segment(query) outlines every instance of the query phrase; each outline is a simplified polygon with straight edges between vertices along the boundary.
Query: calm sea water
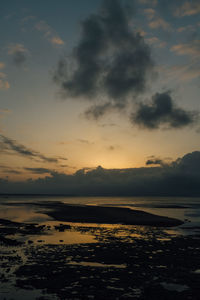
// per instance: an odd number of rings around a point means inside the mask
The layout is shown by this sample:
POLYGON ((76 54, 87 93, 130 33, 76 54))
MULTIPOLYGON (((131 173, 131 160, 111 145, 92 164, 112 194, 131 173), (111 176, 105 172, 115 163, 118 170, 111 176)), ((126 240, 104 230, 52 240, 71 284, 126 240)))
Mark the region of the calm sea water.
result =
POLYGON ((128 207, 132 209, 141 210, 159 215, 177 218, 186 222, 186 223, 176 229, 185 233, 184 227, 189 227, 192 229, 186 233, 199 231, 200 227, 200 198, 186 197, 81 197, 47 196, 44 197, 40 196, 10 196, 8 197, 0 197, 0 218, 8 219, 13 221, 24 222, 35 222, 42 223, 51 219, 48 216, 42 213, 41 208, 39 209, 35 206, 29 204, 38 202, 49 201, 53 202, 57 201, 69 204, 95 205, 128 207))

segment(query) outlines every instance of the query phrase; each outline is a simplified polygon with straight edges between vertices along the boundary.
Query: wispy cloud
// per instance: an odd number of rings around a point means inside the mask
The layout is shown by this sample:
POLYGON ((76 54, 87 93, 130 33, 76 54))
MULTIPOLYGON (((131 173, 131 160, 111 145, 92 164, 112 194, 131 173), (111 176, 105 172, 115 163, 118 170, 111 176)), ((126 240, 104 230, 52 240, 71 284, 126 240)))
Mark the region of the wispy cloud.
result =
POLYGON ((99 124, 99 127, 104 127, 102 128, 107 127, 116 127, 119 125, 115 123, 105 123, 103 124, 99 124))
POLYGON ((157 47, 161 48, 165 47, 167 43, 163 41, 162 42, 159 38, 155 37, 150 37, 152 38, 148 38, 144 40, 151 45, 155 45, 157 47))
POLYGON ((190 43, 180 44, 175 45, 171 47, 171 51, 172 51, 179 55, 188 55, 192 57, 193 59, 198 58, 199 60, 200 54, 200 40, 194 40, 194 41, 190 43))
POLYGON ((160 65, 157 69, 158 73, 165 77, 164 78, 163 80, 166 85, 166 82, 182 82, 180 81, 186 82, 188 81, 189 82, 192 80, 200 77, 200 63, 198 59, 191 59, 188 63, 182 64, 177 64, 172 66, 166 65, 160 65))
POLYGON ((181 6, 177 7, 174 13, 174 15, 179 17, 190 16, 197 14, 199 14, 200 12, 200 4, 199 0, 194 0, 192 1, 185 1, 181 6))
POLYGON ((181 33, 184 32, 185 33, 187 31, 195 31, 196 30, 195 26, 191 25, 187 25, 187 26, 178 27, 177 30, 177 32, 181 33))
POLYGON ((68 159, 68 158, 60 156, 55 157, 59 160, 62 160, 67 161, 68 159))
MULTIPOLYGON (((0 72, 0 90, 8 90, 10 88, 10 84, 9 83, 6 79, 7 75, 3 72, 0 72)), ((5 63, 1 62, 0 63, 0 70, 5 68, 5 63)))
POLYGON ((171 25, 157 14, 156 10, 151 8, 146 8, 148 9, 144 9, 144 12, 147 18, 150 22, 149 23, 149 27, 153 29, 162 28, 162 29, 167 31, 171 31, 171 25))
POLYGON ((59 46, 64 45, 64 42, 52 28, 44 21, 40 21, 36 23, 35 28, 39 31, 43 33, 45 38, 53 45, 55 46, 59 46))
POLYGON ((3 69, 5 67, 5 63, 1 62, 0 63, 0 69, 3 69))
POLYGON ((145 9, 144 8, 144 12, 146 16, 148 19, 149 20, 151 20, 155 17, 156 13, 155 9, 149 8, 145 9))
POLYGON ((63 45, 64 43, 64 42, 61 38, 57 36, 58 37, 55 36, 51 38, 50 41, 53 45, 63 45))
MULTIPOLYGON (((29 15, 31 16, 29 16, 24 17, 21 21, 22 25, 27 25, 25 24, 31 22, 32 25, 35 29, 43 34, 44 38, 54 46, 60 46, 64 45, 64 42, 58 34, 46 21, 42 20, 38 20, 36 16, 29 15)), ((22 30, 26 30, 25 26, 22 30)))
POLYGON ((4 165, 0 165, 0 168, 1 172, 8 174, 17 174, 15 175, 21 174, 21 171, 13 168, 9 166, 4 165))
POLYGON ((156 37, 152 37, 145 40, 151 44, 158 43, 159 41, 160 40, 156 37))
POLYGON ((5 109, 0 109, 0 117, 4 116, 4 115, 12 113, 11 112, 11 110, 5 109))
POLYGON ((0 146, 5 152, 9 151, 14 152, 14 153, 30 159, 37 160, 39 159, 41 161, 51 163, 57 163, 60 161, 56 158, 54 157, 48 157, 44 155, 37 151, 31 149, 19 143, 15 140, 9 138, 1 134, 0 135, 0 146))
POLYGON ((23 24, 36 19, 36 16, 29 15, 29 16, 24 17, 21 21, 22 23, 23 24))
POLYGON ((7 109, 0 109, 0 113, 11 113, 11 110, 7 109))
POLYGON ((14 169, 8 169, 3 171, 5 172, 3 173, 9 174, 13 174, 18 175, 23 173, 20 171, 18 171, 14 169))
POLYGON ((200 66, 192 63, 193 64, 178 65, 171 67, 168 74, 169 76, 173 76, 177 78, 179 78, 179 80, 186 81, 191 81, 192 79, 199 78, 200 76, 200 66))
POLYGON ((95 105, 91 106, 90 108, 85 111, 85 117, 89 119, 99 120, 97 119, 99 119, 108 112, 116 109, 117 107, 111 103, 109 102, 107 102, 103 104, 95 105))
POLYGON ((2 72, 0 72, 0 79, 5 78, 6 78, 6 74, 2 72))
POLYGON ((150 5, 155 6, 158 4, 158 0, 138 0, 139 3, 145 5, 147 5, 152 6, 150 5))
POLYGON ((95 143, 88 140, 82 139, 77 139, 77 141, 83 144, 90 145, 95 143))
POLYGON ((24 169, 24 170, 34 174, 48 174, 46 173, 50 174, 56 172, 50 169, 44 168, 39 167, 41 168, 35 168, 27 167, 25 168, 24 169))
POLYGON ((162 18, 157 16, 149 23, 149 27, 153 29, 162 28, 163 30, 170 31, 172 30, 171 25, 162 18))
POLYGON ((7 90, 11 87, 10 86, 9 82, 4 80, 0 79, 0 90, 7 90))
POLYGON ((8 46, 8 54, 12 56, 13 61, 16 66, 22 66, 25 62, 29 53, 28 48, 27 50, 23 44, 12 44, 8 46))

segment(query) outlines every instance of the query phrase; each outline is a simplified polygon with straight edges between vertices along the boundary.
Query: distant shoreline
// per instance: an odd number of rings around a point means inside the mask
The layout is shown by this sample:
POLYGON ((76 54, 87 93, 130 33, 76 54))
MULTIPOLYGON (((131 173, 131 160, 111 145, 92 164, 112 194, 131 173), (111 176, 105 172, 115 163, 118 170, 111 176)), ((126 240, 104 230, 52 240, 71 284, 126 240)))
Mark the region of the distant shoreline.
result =
POLYGON ((164 198, 172 197, 175 198, 200 198, 200 194, 199 196, 195 195, 109 195, 111 194, 105 195, 87 195, 69 194, 37 194, 15 193, 17 194, 13 193, 8 194, 6 193, 0 193, 0 198, 3 197, 31 197, 73 197, 90 197, 88 198, 96 197, 94 198, 100 197, 105 198, 103 197, 113 198, 111 197, 120 198, 118 197, 128 198, 135 197, 140 198, 144 197, 151 198, 159 198, 157 197, 164 198))

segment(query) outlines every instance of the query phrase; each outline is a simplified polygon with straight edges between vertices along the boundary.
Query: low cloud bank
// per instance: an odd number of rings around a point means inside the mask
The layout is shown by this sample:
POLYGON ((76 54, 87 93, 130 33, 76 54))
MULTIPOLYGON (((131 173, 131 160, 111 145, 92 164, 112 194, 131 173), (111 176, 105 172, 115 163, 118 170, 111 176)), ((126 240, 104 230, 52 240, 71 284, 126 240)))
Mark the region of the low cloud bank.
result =
POLYGON ((35 180, 28 180, 24 182, 12 182, 2 179, 0 181, 0 187, 1 193, 22 193, 45 194, 60 194, 86 196, 200 196, 200 151, 196 151, 185 155, 168 165, 164 165, 156 167, 121 169, 105 169, 100 166, 94 169, 81 169, 72 175, 68 175, 54 172, 44 178, 42 178, 35 180))

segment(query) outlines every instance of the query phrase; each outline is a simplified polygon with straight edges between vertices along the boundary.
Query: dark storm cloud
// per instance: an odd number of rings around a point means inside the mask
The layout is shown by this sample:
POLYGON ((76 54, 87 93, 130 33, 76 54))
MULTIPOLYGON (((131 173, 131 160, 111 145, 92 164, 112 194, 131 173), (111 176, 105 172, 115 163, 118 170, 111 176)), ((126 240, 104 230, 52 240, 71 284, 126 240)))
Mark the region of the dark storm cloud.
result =
POLYGON ((151 104, 146 104, 140 103, 137 111, 131 115, 131 120, 133 124, 137 124, 141 127, 151 129, 156 129, 164 125, 165 125, 169 128, 179 128, 187 126, 192 124, 196 121, 197 115, 196 113, 192 112, 176 107, 172 98, 169 92, 165 92, 163 93, 156 93, 152 98, 151 104))
POLYGON ((200 152, 198 151, 194 151, 194 152, 186 154, 183 158, 180 158, 175 161, 172 165, 176 168, 177 168, 181 171, 188 173, 192 173, 195 174, 200 172, 200 152))
MULTIPOLYGON (((81 23, 82 33, 79 41, 77 45, 73 50, 71 56, 61 59, 54 74, 54 81, 59 85, 62 96, 69 99, 73 97, 76 98, 88 99, 93 103, 84 114, 86 118, 91 119, 98 120, 107 113, 127 108, 131 101, 134 107, 138 94, 139 96, 145 91, 149 75, 154 73, 154 66, 151 55, 151 49, 145 42, 143 37, 138 32, 134 31, 132 26, 134 9, 128 9, 118 0, 106 0, 98 13, 91 15, 81 23)), ((181 108, 177 108, 169 93, 157 94, 152 97, 152 104, 147 104, 139 103, 139 107, 137 111, 131 115, 131 122, 139 125, 144 128, 157 129, 164 124, 168 129, 173 128, 179 128, 190 125, 194 122, 194 114, 188 112, 181 108)))
POLYGON ((0 135, 0 148, 2 148, 4 152, 10 151, 14 151, 13 152, 28 158, 31 159, 39 159, 45 162, 54 163, 58 163, 58 159, 56 158, 47 157, 39 152, 28 148, 25 146, 20 144, 16 141, 5 136, 1 134, 0 135))
POLYGON ((105 169, 100 166, 94 169, 84 168, 71 175, 54 172, 44 178, 40 178, 35 180, 28 180, 24 182, 11 182, 1 179, 0 180, 0 187, 1 193, 27 193, 66 194, 82 196, 90 195, 91 196, 175 196, 200 196, 200 152, 197 151, 192 153, 187 154, 168 165, 153 167, 122 169, 105 169))
MULTIPOLYGON (((93 101, 100 96, 105 96, 111 101, 113 106, 123 107, 129 95, 136 95, 142 93, 145 89, 148 72, 152 69, 153 65, 149 46, 145 43, 143 38, 139 33, 135 33, 130 26, 131 10, 120 5, 120 1, 116 0, 107 0, 103 2, 103 6, 99 13, 90 16, 82 22, 82 33, 80 41, 73 51, 72 55, 69 59, 65 58, 59 62, 54 75, 55 82, 60 86, 62 94, 66 97, 84 97, 89 98, 93 101), (73 68, 70 63, 71 59, 73 62, 73 68)), ((94 113, 90 112, 97 118, 105 112, 109 104, 105 104, 100 107, 92 108, 94 113)))

